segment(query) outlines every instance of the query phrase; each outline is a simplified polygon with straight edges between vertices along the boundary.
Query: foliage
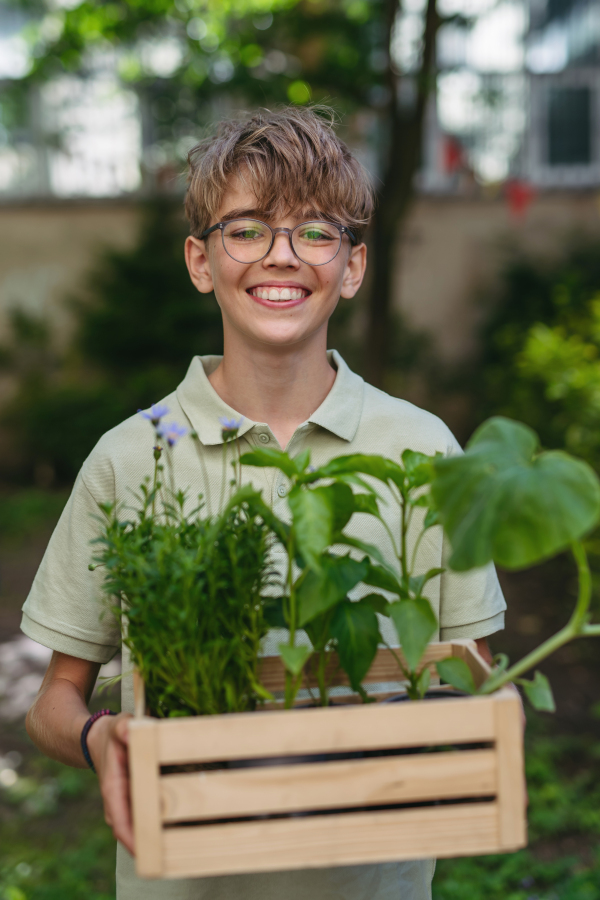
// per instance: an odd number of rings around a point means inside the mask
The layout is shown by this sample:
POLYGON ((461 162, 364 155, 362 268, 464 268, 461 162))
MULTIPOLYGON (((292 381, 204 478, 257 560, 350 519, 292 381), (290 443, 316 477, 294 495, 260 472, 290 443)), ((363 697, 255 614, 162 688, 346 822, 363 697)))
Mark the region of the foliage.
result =
POLYGON ((600 897, 600 858, 597 847, 600 824, 598 814, 598 762, 597 741, 590 735, 566 736, 541 732, 540 723, 530 721, 528 725, 527 750, 525 758, 529 800, 528 818, 530 847, 517 853, 452 860, 438 860, 433 886, 433 900, 457 900, 466 896, 478 900, 500 897, 512 900, 596 900, 600 897))
MULTIPOLYGON (((434 459, 431 500, 454 548, 449 564, 460 572, 493 561, 513 569, 528 566, 570 547, 578 569, 579 589, 576 605, 566 626, 509 669, 506 657, 478 690, 487 694, 514 680, 522 684, 529 699, 536 708, 552 711, 555 706, 546 676, 537 671, 532 682, 524 681, 521 676, 563 645, 580 636, 600 636, 600 624, 590 624, 591 576, 581 538, 597 524, 600 517, 600 485, 598 477, 588 465, 561 452, 551 451, 539 452, 539 439, 530 428, 497 416, 483 424, 468 444, 464 456, 434 459)), ((450 682, 464 687, 467 672, 457 659, 445 673, 450 682)))
POLYGON ((58 519, 64 507, 67 497, 63 492, 50 493, 36 489, 30 489, 16 493, 3 495, 0 502, 0 539, 11 542, 25 538, 29 538, 37 532, 40 528, 44 529, 53 526, 58 519))
POLYGON ((73 303, 78 322, 74 345, 65 358, 56 357, 51 348, 51 337, 43 322, 18 314, 13 323, 13 341, 5 350, 5 364, 18 378, 20 386, 17 396, 4 413, 3 421, 10 426, 18 445, 18 460, 15 464, 24 475, 46 470, 60 483, 72 483, 82 463, 101 435, 126 417, 131 409, 144 407, 177 387, 193 355, 222 352, 222 330, 220 313, 212 295, 200 295, 191 283, 183 259, 184 226, 170 203, 158 200, 143 207, 140 237, 133 249, 104 251, 90 279, 91 298, 73 303))
POLYGON ((133 662, 145 681, 147 703, 157 716, 195 715, 245 711, 255 708, 257 701, 271 697, 260 685, 258 672, 260 643, 268 630, 262 593, 268 585, 268 528, 253 510, 260 498, 249 486, 234 492, 217 517, 204 516, 201 496, 195 509, 185 513, 186 494, 166 489, 161 482, 163 467, 159 464, 164 444, 171 465, 168 433, 159 424, 167 408, 151 408, 156 432, 154 484, 141 486, 135 519, 124 518, 122 509, 111 503, 101 507, 106 519, 93 565, 105 567, 104 593, 115 602, 114 613, 123 620, 123 643, 130 649, 133 662))
POLYGON ((515 254, 504 270, 499 295, 483 332, 482 370, 473 381, 478 399, 480 419, 492 414, 499 414, 523 421, 537 431, 544 447, 563 449, 582 457, 600 471, 600 380, 598 360, 600 349, 600 253, 597 241, 580 237, 571 241, 561 257, 537 260, 523 253, 515 254))

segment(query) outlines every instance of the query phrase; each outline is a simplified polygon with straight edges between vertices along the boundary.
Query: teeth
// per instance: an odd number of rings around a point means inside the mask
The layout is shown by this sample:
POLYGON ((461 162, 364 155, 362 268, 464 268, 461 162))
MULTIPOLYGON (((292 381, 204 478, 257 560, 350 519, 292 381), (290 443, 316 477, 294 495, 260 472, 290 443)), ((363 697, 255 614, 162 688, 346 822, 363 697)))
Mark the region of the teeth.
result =
POLYGON ((274 302, 294 300, 300 299, 304 296, 304 292, 300 289, 290 289, 286 288, 280 289, 272 288, 268 289, 264 288, 255 288, 252 293, 257 297, 274 302))

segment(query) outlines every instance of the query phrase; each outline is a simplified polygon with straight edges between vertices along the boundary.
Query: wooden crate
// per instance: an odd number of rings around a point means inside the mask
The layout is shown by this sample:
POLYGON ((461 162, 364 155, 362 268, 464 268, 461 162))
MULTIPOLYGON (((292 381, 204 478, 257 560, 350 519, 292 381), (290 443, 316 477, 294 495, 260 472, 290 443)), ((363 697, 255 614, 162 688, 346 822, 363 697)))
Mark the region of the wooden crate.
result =
MULTIPOLYGON (((277 709, 247 713, 159 720, 144 715, 143 683, 136 678, 136 715, 130 724, 129 747, 137 873, 146 878, 190 877, 439 857, 464 856, 514 850, 526 844, 525 796, 521 711, 518 696, 508 688, 493 695, 388 704, 346 704, 331 708, 277 709), (210 768, 200 771, 161 774, 161 766, 228 762, 261 759, 257 767, 210 768), (323 759, 324 754, 347 754, 370 750, 364 758, 323 759)), ((424 662, 429 665, 450 655, 463 657, 480 684, 489 671, 471 640, 431 644, 424 662)), ((388 650, 380 650, 365 683, 397 682, 399 668, 388 650)), ((284 675, 280 659, 274 656, 263 661, 263 682, 274 692, 282 688, 284 675)), ((344 684, 343 672, 333 681, 344 684)))

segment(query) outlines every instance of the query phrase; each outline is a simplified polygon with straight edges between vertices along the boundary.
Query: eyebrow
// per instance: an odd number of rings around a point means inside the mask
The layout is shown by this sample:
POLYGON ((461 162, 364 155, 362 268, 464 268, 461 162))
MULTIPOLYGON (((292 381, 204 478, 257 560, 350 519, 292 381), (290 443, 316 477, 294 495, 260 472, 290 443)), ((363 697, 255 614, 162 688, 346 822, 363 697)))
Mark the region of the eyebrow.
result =
MULTIPOLYGON (((270 216, 269 211, 262 209, 250 209, 236 208, 222 215, 221 221, 230 221, 236 219, 242 219, 247 218, 256 219, 267 222, 270 216)), ((322 212, 313 207, 303 209, 300 217, 300 221, 321 220, 326 220, 322 212)))

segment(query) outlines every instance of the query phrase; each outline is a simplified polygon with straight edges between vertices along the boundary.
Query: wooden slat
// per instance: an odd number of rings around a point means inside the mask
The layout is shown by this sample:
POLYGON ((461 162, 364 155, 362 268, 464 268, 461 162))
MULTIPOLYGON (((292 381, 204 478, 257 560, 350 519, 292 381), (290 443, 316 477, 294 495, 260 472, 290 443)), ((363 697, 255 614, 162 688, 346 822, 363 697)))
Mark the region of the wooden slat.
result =
POLYGON ((134 668, 133 677, 134 703, 134 716, 137 718, 143 718, 146 714, 145 684, 143 679, 138 670, 134 668))
POLYGON ((243 713, 156 721, 160 764, 173 764, 270 756, 277 756, 460 743, 493 740, 495 735, 494 708, 495 697, 469 697, 427 701, 422 703, 377 704, 347 707, 243 713))
POLYGON ((469 667, 473 675, 476 686, 479 687, 489 676, 491 672, 490 667, 480 655, 477 651, 477 646, 475 642, 470 640, 465 640, 461 641, 453 641, 451 645, 452 647, 452 655, 463 659, 469 667))
POLYGON ((497 733, 496 746, 498 770, 498 788, 499 838, 502 849, 514 849, 527 845, 527 831, 525 807, 525 781, 523 751, 523 731, 521 702, 515 690, 506 689, 495 697, 495 714, 497 733))
POLYGON ((493 796, 496 789, 496 763, 494 750, 480 750, 349 761, 262 767, 248 769, 168 775, 162 777, 160 785, 162 818, 167 823, 316 809, 329 809, 452 798, 493 796))
POLYGON ((131 720, 129 726, 129 766, 131 774, 131 790, 133 821, 136 847, 136 866, 138 874, 145 877, 160 877, 162 870, 162 847, 159 790, 159 768, 157 752, 157 721, 148 718, 131 720))
MULTIPOLYGON (((404 657, 400 648, 393 652, 386 648, 379 648, 374 661, 363 683, 367 685, 375 683, 401 682, 403 677, 394 654, 395 652, 404 664, 404 657)), ((280 656, 270 656, 262 658, 259 673, 259 677, 263 685, 271 692, 283 691, 285 683, 285 670, 280 656)), ((422 660, 422 667, 431 666, 438 660, 452 655, 452 643, 447 642, 429 644, 422 660)), ((327 670, 327 679, 331 686, 349 685, 348 676, 340 669, 337 654, 332 654, 327 670)), ((304 683, 304 687, 317 688, 316 677, 309 671, 304 683)))
POLYGON ((323 867, 347 864, 376 863, 385 861, 481 854, 496 851, 498 844, 496 803, 490 802, 403 810, 378 813, 359 813, 211 826, 179 827, 164 829, 164 875, 168 877, 186 877, 323 867))

